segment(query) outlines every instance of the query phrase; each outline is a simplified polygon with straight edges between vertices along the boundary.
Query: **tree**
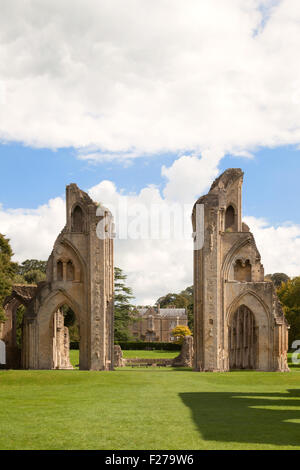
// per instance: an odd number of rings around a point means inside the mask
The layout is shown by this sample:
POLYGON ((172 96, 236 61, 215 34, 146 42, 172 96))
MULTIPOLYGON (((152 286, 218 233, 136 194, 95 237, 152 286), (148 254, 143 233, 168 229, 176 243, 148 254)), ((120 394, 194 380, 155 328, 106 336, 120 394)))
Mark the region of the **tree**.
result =
POLYGON ((30 260, 26 260, 17 266, 16 274, 15 279, 15 283, 33 284, 37 284, 42 281, 46 280, 46 270, 47 262, 39 260, 32 259, 28 259, 30 260))
POLYGON ((64 326, 68 327, 69 331, 69 336, 70 342, 79 342, 80 340, 80 336, 79 325, 75 314, 73 310, 66 304, 65 303, 62 307, 61 305, 61 310, 64 316, 64 326))
POLYGON ((193 285, 185 289, 178 294, 174 293, 170 293, 166 295, 161 297, 157 300, 156 305, 160 305, 161 308, 167 308, 171 307, 181 308, 185 308, 187 312, 188 320, 188 325, 191 330, 193 330, 194 317, 193 312, 194 303, 193 296, 193 285))
POLYGON ((300 340, 300 277, 296 277, 292 279, 290 279, 286 282, 283 282, 277 290, 278 296, 283 306, 283 309, 287 320, 290 325, 289 336, 289 345, 291 345, 294 340, 300 340))
POLYGON ((266 280, 271 280, 274 284, 276 288, 279 288, 281 286, 282 282, 285 283, 290 279, 289 276, 284 273, 276 273, 272 274, 267 274, 265 277, 266 280))
POLYGON ((17 274, 23 275, 23 276, 27 273, 31 271, 39 271, 43 273, 47 273, 46 272, 47 261, 43 261, 34 259, 28 259, 18 265, 17 274))
POLYGON ((180 294, 180 295, 185 297, 186 298, 188 302, 187 307, 188 325, 191 331, 193 332, 194 324, 194 286, 190 286, 183 290, 180 294))
POLYGON ((5 320, 5 315, 4 310, 2 306, 5 299, 11 292, 12 284, 16 269, 16 263, 13 263, 11 260, 13 253, 8 239, 4 237, 4 235, 0 234, 0 322, 5 320))
POLYGON ((176 339, 175 343, 180 344, 182 344, 184 336, 191 336, 192 334, 188 326, 182 325, 177 325, 172 331, 172 337, 173 335, 176 339))
POLYGON ((40 282, 45 280, 46 278, 46 277, 45 273, 39 270, 30 270, 24 274, 24 278, 27 284, 37 284, 40 282))
POLYGON ((129 325, 134 321, 133 314, 133 310, 134 306, 130 302, 134 297, 132 294, 132 289, 126 286, 125 282, 127 277, 119 267, 115 267, 114 271, 115 275, 115 285, 114 308, 114 332, 116 341, 127 341, 131 339, 131 335, 129 329, 129 325))

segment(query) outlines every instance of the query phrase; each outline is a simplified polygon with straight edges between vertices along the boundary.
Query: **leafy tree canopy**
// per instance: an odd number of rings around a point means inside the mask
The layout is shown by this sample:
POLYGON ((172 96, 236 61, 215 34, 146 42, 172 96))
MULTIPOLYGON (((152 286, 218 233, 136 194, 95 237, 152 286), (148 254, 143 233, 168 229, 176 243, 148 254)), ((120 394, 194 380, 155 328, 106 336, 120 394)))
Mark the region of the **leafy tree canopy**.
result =
POLYGON ((295 278, 287 280, 287 282, 283 282, 277 290, 278 296, 283 306, 283 309, 288 322, 290 324, 289 337, 289 345, 291 345, 294 340, 300 340, 300 277, 295 277, 295 278))
POLYGON ((161 297, 157 300, 156 305, 160 305, 161 308, 168 308, 174 306, 177 308, 185 308, 187 312, 188 320, 188 325, 191 330, 193 330, 193 322, 194 324, 193 311, 194 304, 193 295, 193 290, 194 292, 193 286, 189 286, 178 294, 174 293, 170 293, 166 295, 161 297))
POLYGON ((4 235, 0 234, 0 321, 5 321, 5 317, 4 310, 2 306, 5 299, 11 293, 11 289, 16 270, 16 264, 11 261, 13 254, 9 241, 4 235))
POLYGON ((181 325, 177 325, 172 331, 172 337, 173 335, 176 339, 175 343, 180 344, 182 344, 184 336, 191 336, 192 333, 188 327, 189 326, 181 325))
POLYGON ((33 284, 37 284, 42 281, 46 280, 46 268, 48 262, 34 259, 29 259, 17 265, 17 267, 15 279, 15 283, 33 284))
POLYGON ((18 265, 17 274, 24 275, 29 272, 32 271, 40 271, 45 274, 46 272, 47 261, 43 261, 34 259, 28 259, 18 265))
POLYGON ((277 288, 281 286, 282 282, 284 283, 288 281, 290 279, 289 276, 284 273, 275 273, 273 274, 267 274, 265 277, 266 280, 271 280, 277 288))

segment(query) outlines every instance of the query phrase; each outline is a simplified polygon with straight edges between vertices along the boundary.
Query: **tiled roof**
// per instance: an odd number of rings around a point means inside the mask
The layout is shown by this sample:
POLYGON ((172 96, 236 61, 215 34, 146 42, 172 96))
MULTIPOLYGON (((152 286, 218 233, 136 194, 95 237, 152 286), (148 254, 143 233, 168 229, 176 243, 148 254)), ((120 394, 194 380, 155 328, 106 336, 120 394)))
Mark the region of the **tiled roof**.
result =
POLYGON ((186 309, 184 308, 159 308, 159 313, 155 307, 155 313, 151 311, 151 307, 147 308, 148 307, 141 307, 136 309, 141 316, 143 316, 147 314, 153 314, 158 315, 164 317, 169 317, 167 316, 174 317, 178 316, 181 317, 186 316, 186 309))

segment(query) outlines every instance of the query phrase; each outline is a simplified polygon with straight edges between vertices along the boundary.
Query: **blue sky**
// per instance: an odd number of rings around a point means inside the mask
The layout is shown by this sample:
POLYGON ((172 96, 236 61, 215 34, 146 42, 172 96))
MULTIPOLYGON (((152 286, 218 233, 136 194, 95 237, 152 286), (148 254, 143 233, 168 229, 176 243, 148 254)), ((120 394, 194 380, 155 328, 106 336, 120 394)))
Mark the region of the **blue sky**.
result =
MULTIPOLYGON (((74 149, 60 149, 56 151, 45 149, 36 149, 16 144, 0 145, 0 154, 2 173, 0 191, 0 201, 5 209, 12 208, 35 208, 42 204, 46 204, 51 197, 64 196, 65 185, 75 181, 81 188, 88 189, 103 180, 109 180, 114 182, 119 190, 123 189, 124 193, 137 192, 149 184, 156 184, 161 190, 165 183, 165 178, 161 176, 161 168, 163 164, 169 168, 179 155, 169 154, 138 158, 133 160, 128 164, 119 161, 90 163, 76 158, 76 153, 74 149)), ((221 172, 230 167, 241 167, 245 173, 243 189, 243 214, 267 218, 270 223, 277 224, 291 221, 295 223, 300 223, 300 213, 298 206, 300 199, 300 186, 299 182, 300 166, 300 152, 295 146, 288 146, 271 149, 265 148, 253 153, 253 158, 238 157, 227 155, 220 161, 219 168, 221 172)))

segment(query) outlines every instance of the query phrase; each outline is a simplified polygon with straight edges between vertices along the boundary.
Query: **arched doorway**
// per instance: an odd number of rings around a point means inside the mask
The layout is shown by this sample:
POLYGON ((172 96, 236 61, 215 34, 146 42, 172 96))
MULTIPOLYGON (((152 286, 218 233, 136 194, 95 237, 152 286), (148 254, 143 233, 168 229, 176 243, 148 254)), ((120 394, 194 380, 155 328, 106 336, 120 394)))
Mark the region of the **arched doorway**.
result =
POLYGON ((257 355, 258 333, 258 328, 256 327, 254 315, 250 309, 245 305, 241 305, 235 312, 233 316, 228 330, 229 362, 230 369, 257 369, 257 355))
POLYGON ((70 369, 79 367, 79 358, 80 338, 79 325, 74 312, 68 304, 64 304, 57 308, 52 316, 50 328, 52 332, 52 369, 70 369))

